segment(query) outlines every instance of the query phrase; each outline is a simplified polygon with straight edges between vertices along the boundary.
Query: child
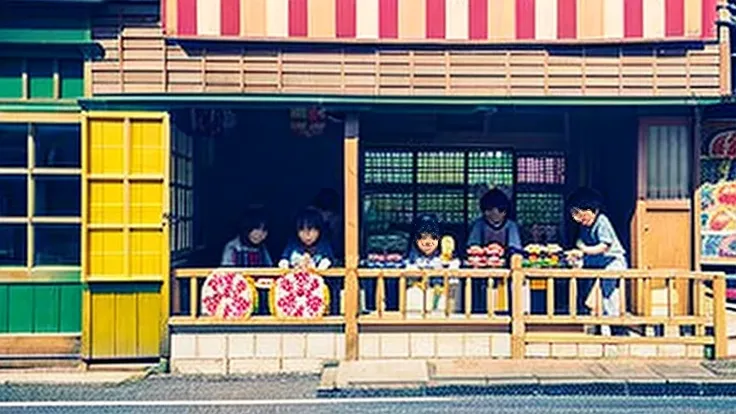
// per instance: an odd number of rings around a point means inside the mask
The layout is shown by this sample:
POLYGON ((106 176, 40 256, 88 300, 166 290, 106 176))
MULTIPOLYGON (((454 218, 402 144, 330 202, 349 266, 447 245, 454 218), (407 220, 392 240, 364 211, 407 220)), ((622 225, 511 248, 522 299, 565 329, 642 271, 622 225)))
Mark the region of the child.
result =
MULTIPOLYGON (((407 258, 407 267, 414 269, 441 269, 446 265, 450 268, 459 268, 459 261, 453 257, 443 257, 442 249, 440 249, 440 228, 439 223, 436 217, 432 215, 421 215, 415 221, 414 225, 415 229, 413 242, 411 245, 407 258)), ((444 253, 445 256, 452 256, 452 252, 454 243, 450 241, 451 237, 444 237, 442 243, 448 245, 443 250, 450 250, 444 253)), ((440 286, 444 283, 443 278, 439 277, 431 277, 429 280, 429 286, 440 286)), ((458 280, 453 278, 448 281, 452 286, 458 285, 458 280)), ((452 293, 459 293, 459 290, 452 288, 451 293, 457 304, 457 300, 452 293)), ((409 283, 417 281, 409 279, 409 283)), ((433 308, 438 303, 434 303, 433 308)))
POLYGON ((520 234, 518 225, 507 217, 511 204, 509 199, 504 192, 497 188, 495 188, 485 193, 481 198, 479 204, 479 208, 483 216, 475 221, 471 226, 467 243, 468 248, 475 246, 485 247, 492 243, 499 243, 508 253, 519 252, 522 250, 520 234))
MULTIPOLYGON (((479 201, 479 208, 483 216, 475 220, 470 229, 467 244, 468 248, 476 246, 485 247, 492 243, 496 243, 502 246, 508 259, 512 254, 523 251, 518 224, 509 218, 508 214, 511 208, 511 203, 508 196, 501 189, 495 188, 486 192, 479 201)), ((473 312, 487 312, 487 284, 485 280, 472 279, 473 312)), ((510 259, 505 261, 510 264, 510 259)))
MULTIPOLYGON (((578 225, 578 235, 576 243, 576 247, 583 252, 583 267, 592 269, 623 270, 628 268, 625 256, 625 250, 620 242, 612 225, 607 216, 601 212, 602 206, 602 200, 600 195, 592 189, 580 188, 570 195, 568 204, 573 221, 578 225)), ((603 300, 603 315, 618 316, 621 312, 618 295, 618 279, 601 279, 600 284, 603 300)), ((611 326, 602 326, 602 334, 610 336, 611 326)), ((587 291, 580 288, 581 296, 585 299, 587 291)))
POLYGON ((323 235, 323 222, 322 217, 319 211, 313 208, 307 208, 298 214, 296 221, 296 237, 291 240, 287 245, 282 255, 282 259, 279 263, 279 267, 284 268, 293 267, 301 263, 302 258, 304 254, 308 254, 316 267, 322 270, 329 268, 334 260, 333 252, 328 240, 323 235))
POLYGON ((238 236, 228 242, 224 248, 221 261, 221 266, 240 267, 272 267, 273 263, 269 253, 265 245, 265 241, 268 235, 267 222, 262 210, 256 207, 250 207, 240 220, 238 236))

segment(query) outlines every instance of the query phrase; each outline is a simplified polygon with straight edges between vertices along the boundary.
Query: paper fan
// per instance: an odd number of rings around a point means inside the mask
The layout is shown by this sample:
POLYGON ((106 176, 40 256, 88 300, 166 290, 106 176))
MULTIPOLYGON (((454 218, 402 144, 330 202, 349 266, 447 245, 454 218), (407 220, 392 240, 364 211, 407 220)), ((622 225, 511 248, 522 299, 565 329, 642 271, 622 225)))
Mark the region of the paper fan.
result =
POLYGON ((245 276, 240 273, 228 272, 213 272, 206 279, 202 289, 201 302, 201 307, 203 315, 208 316, 216 316, 224 319, 249 318, 257 306, 258 298, 253 280, 249 277, 245 276))
POLYGON ((272 314, 281 319, 312 319, 322 317, 328 309, 330 298, 329 290, 322 277, 315 274, 303 271, 290 273, 277 279, 270 292, 270 306, 272 314))

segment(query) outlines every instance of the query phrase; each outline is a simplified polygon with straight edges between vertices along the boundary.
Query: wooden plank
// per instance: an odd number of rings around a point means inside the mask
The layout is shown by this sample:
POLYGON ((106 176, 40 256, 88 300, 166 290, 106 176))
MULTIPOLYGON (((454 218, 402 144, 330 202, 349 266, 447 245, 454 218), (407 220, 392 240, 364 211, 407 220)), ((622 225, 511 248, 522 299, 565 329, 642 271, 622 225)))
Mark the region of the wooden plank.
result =
POLYGON ((631 344, 654 345, 679 344, 694 345, 707 345, 713 343, 713 337, 697 337, 693 336, 685 337, 635 337, 613 336, 599 336, 566 334, 544 333, 527 333, 525 339, 526 343, 568 343, 591 344, 631 344))
POLYGON ((269 316, 254 316, 248 319, 220 319, 213 317, 203 317, 193 318, 185 316, 174 316, 169 318, 169 326, 269 326, 281 328, 288 326, 337 326, 345 324, 344 318, 340 316, 330 316, 314 319, 296 319, 290 320, 279 319, 269 316))
POLYGON ((5 356, 68 356, 79 355, 80 351, 81 340, 79 334, 0 334, 0 355, 5 356))

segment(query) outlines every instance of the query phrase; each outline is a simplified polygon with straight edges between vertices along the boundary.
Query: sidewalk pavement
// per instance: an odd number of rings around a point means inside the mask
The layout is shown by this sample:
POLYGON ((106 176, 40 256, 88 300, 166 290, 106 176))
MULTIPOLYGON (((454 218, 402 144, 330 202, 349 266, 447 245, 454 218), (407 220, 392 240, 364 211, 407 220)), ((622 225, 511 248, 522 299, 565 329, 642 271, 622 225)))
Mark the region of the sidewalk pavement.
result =
POLYGON ((458 394, 568 395, 723 395, 736 396, 736 366, 732 363, 709 363, 701 361, 675 360, 526 360, 441 360, 437 361, 371 360, 342 362, 338 366, 325 368, 318 393, 322 397, 408 395, 414 396, 458 394))
POLYGON ((78 369, 6 369, 0 371, 0 385, 114 385, 145 378, 149 372, 141 371, 122 370, 108 371, 85 371, 78 369))

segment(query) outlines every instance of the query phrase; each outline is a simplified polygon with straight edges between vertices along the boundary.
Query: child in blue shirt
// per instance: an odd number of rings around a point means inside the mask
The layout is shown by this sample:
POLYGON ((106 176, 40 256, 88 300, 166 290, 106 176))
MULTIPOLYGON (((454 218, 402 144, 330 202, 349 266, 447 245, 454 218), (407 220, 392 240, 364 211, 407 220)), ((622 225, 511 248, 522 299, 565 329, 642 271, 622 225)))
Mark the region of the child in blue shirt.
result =
MULTIPOLYGON (((583 252, 583 267, 593 269, 618 270, 624 270, 628 268, 624 249, 609 219, 602 211, 602 198, 596 191, 586 188, 581 188, 572 193, 567 201, 573 221, 578 225, 578 237, 576 243, 576 247, 583 252)), ((621 312, 619 300, 618 279, 600 279, 601 290, 603 298, 603 315, 619 316, 621 312)), ((601 329, 604 335, 610 334, 611 329, 605 326, 601 329)), ((587 296, 587 290, 580 289, 583 298, 587 296)))
POLYGON ((334 261, 334 256, 333 251, 327 238, 323 236, 323 229, 324 225, 321 213, 317 210, 313 208, 307 208, 298 214, 296 221, 296 237, 293 237, 287 245, 282 255, 279 267, 284 268, 293 267, 301 263, 301 259, 305 253, 309 255, 315 266, 319 269, 323 270, 329 268, 334 261))

